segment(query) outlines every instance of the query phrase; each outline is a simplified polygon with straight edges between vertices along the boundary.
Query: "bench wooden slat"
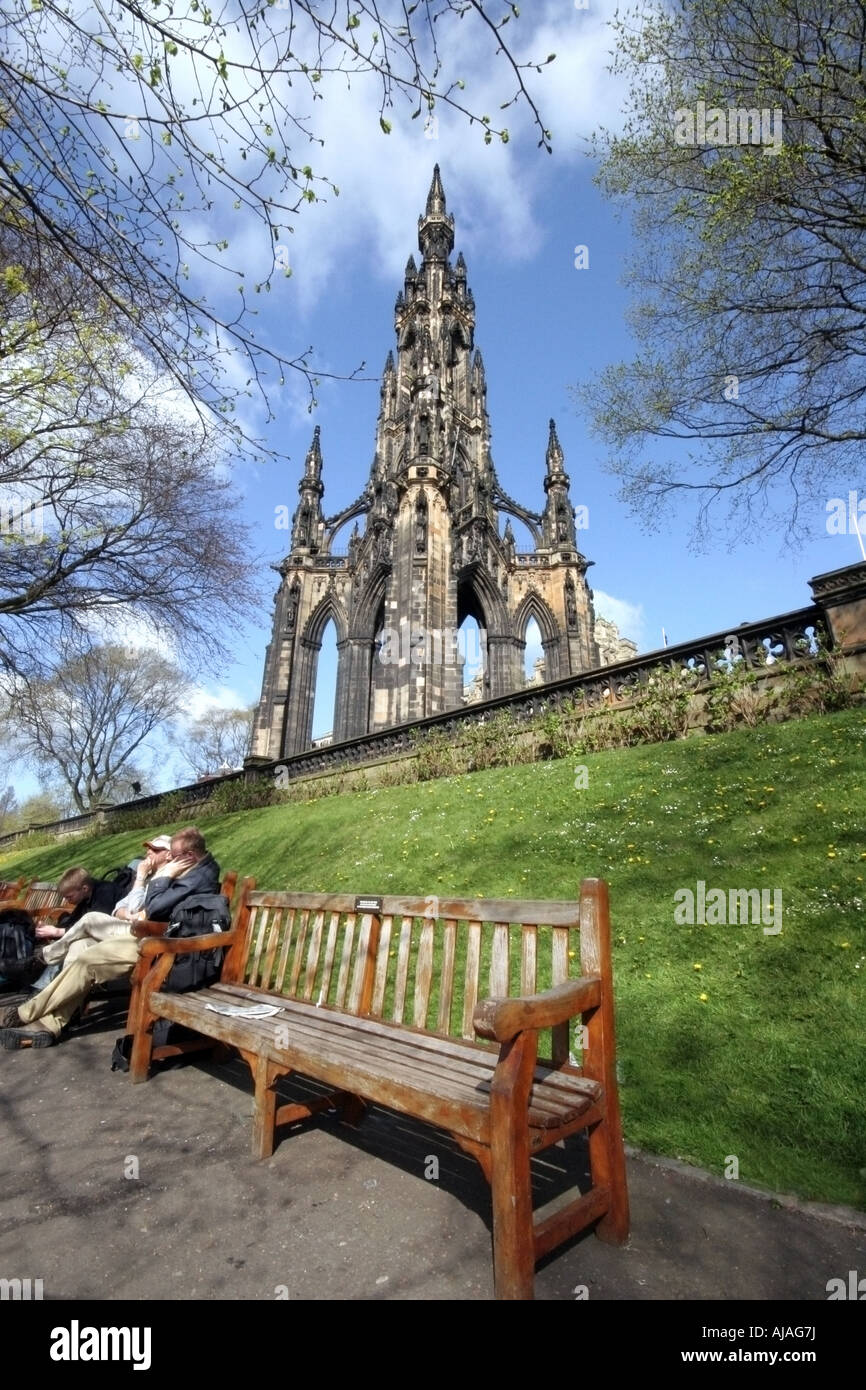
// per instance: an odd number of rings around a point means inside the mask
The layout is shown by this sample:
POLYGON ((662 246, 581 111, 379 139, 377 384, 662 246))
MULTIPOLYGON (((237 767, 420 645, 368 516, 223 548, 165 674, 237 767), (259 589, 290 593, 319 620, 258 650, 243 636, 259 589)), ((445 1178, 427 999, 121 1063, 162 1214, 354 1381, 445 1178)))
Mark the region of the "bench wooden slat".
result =
POLYGON ((270 928, 275 946, 279 944, 279 952, 276 964, 273 987, 275 990, 282 991, 284 987, 290 949, 293 933, 295 913, 291 909, 279 908, 274 911, 270 928))
POLYGON ((274 965, 280 934, 280 928, 284 914, 282 909, 277 909, 271 921, 268 931, 262 971, 262 984, 268 988, 273 978, 274 965))
POLYGON ((296 928, 291 970, 289 982, 289 990, 292 995, 296 993, 302 965, 304 948, 306 941, 310 917, 310 909, 304 909, 299 915, 300 920, 296 924, 296 928))
POLYGON ((481 956, 481 921, 473 920, 468 923, 462 1027, 462 1036, 466 1038, 474 1038, 474 1028, 472 1022, 476 1002, 478 998, 479 976, 481 956))
POLYGON ((329 995, 335 959, 340 917, 339 911, 331 911, 323 971, 318 998, 319 1002, 325 1002, 329 995))
POLYGON ((357 1014, 362 1011, 363 1003, 362 996, 366 982, 369 977, 369 961, 371 940, 373 933, 373 915, 365 912, 361 918, 361 924, 354 961, 351 985, 346 1005, 350 1013, 357 1014))
POLYGON ((352 962, 352 949, 354 942, 357 920, 357 913, 351 912, 346 917, 341 934, 341 948, 339 972, 335 998, 336 1007, 344 1008, 349 980, 349 973, 352 962))
POLYGON ((252 932, 253 948, 249 970, 249 978, 252 983, 259 983, 259 966, 266 939, 266 930, 271 910, 267 907, 253 908, 252 919, 252 932))
POLYGON ((374 985, 371 1003, 371 1012, 378 1017, 383 1016, 388 969, 388 965, 393 926, 393 918, 392 914, 386 914, 382 919, 377 952, 374 985))
POLYGON ((455 968, 457 925, 455 919, 447 919, 443 926, 443 947, 442 968, 440 978, 439 1003, 437 1018, 437 1028, 440 1033, 446 1034, 450 1032, 455 968))
MULTIPOLYGON (((563 983, 569 979, 569 951, 571 939, 570 931, 555 926, 552 933, 552 986, 563 983)), ((561 1024, 552 1029, 552 1056, 554 1063, 561 1064, 569 1060, 569 1024, 561 1024)))
POLYGON ((393 1020, 397 1022, 403 1022, 405 1008, 413 924, 412 916, 403 915, 401 922, 395 981, 393 1020))
POLYGON ((428 919, 423 922, 418 948, 413 1019, 414 1026, 421 1028, 425 1027, 429 1005, 432 981, 434 942, 434 922, 428 919))
MULTIPOLYGON (((295 1000, 288 1000, 283 996, 243 984, 222 983, 211 986, 206 995, 210 1000, 236 1004, 268 1002, 281 1005, 283 1013, 282 1023, 289 1022, 289 1012, 325 1019, 337 1011, 328 1005, 318 1006, 295 1000)), ((498 1055, 497 1046, 481 1040, 442 1036, 404 1024, 399 1024, 401 1034, 410 1038, 423 1034, 426 1050, 438 1052, 445 1062, 452 1057, 467 1055, 467 1049, 475 1051, 483 1058, 498 1055)), ((353 1021, 358 1030, 374 1036, 382 1031, 382 1021, 373 1017, 358 1017, 353 1021)), ((555 1071, 552 1075, 568 1077, 582 1074, 580 1068, 565 1067, 555 1071)), ((539 1067, 550 1068, 549 1059, 541 1059, 539 1067)), ((158 1010, 160 997, 154 999, 154 1008, 158 1010)), ((567 1078, 563 1084, 568 1087, 570 1083, 567 1078)))
MULTIPOLYGON (((451 918, 462 921, 501 922, 521 924, 527 921, 577 930, 579 919, 578 903, 571 901, 501 899, 453 899, 439 898, 438 915, 440 919, 451 918)), ((356 896, 344 894, 320 894, 296 892, 274 892, 256 889, 249 893, 250 906, 292 907, 312 911, 348 913, 355 910, 356 896)), ((383 895, 381 899, 381 914, 397 917, 407 916, 422 918, 429 914, 430 898, 383 895)))
POLYGON ((510 994, 509 982, 509 928, 507 923, 498 923, 494 926, 490 973, 489 997, 497 998, 506 997, 510 994))
POLYGON ((44 882, 33 882, 27 891, 22 905, 25 911, 36 913, 42 910, 60 907, 64 901, 63 894, 59 892, 55 884, 44 882))
POLYGON ((535 926, 527 924, 522 927, 521 938, 521 964, 520 991, 522 995, 530 995, 535 993, 537 988, 537 931, 535 926))
POLYGON ((308 1000, 312 997, 320 955, 324 928, 324 911, 320 910, 315 913, 307 956, 303 987, 303 997, 308 1000))

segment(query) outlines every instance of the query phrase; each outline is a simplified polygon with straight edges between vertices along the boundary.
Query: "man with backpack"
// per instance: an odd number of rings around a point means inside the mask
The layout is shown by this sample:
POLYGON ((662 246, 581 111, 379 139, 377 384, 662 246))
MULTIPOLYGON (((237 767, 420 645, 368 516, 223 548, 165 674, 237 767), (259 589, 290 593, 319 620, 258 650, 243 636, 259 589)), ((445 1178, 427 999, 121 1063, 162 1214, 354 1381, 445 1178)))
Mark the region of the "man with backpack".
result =
POLYGON ((9 1050, 32 1047, 43 1048, 55 1043, 96 984, 131 975, 138 959, 140 940, 151 934, 147 924, 154 921, 167 924, 175 911, 186 898, 202 894, 217 894, 219 889, 219 865, 207 851, 204 839, 197 827, 189 826, 171 837, 170 858, 149 881, 143 907, 138 910, 132 923, 132 935, 93 942, 74 954, 51 983, 32 999, 0 1015, 0 1047, 9 1050))

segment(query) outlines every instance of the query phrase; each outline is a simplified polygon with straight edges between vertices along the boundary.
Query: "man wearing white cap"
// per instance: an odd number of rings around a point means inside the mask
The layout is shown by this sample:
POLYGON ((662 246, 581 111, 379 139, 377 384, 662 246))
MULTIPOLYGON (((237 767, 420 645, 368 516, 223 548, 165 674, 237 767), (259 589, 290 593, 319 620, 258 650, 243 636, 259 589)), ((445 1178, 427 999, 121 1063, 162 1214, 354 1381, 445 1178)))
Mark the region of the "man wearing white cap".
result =
POLYGON ((115 906, 111 914, 94 911, 86 913, 60 938, 46 945, 41 953, 47 965, 64 963, 76 957, 83 949, 94 941, 102 941, 121 937, 132 938, 132 922, 143 907, 150 881, 171 857, 171 838, 163 833, 143 843, 148 853, 137 865, 135 879, 131 889, 115 906))

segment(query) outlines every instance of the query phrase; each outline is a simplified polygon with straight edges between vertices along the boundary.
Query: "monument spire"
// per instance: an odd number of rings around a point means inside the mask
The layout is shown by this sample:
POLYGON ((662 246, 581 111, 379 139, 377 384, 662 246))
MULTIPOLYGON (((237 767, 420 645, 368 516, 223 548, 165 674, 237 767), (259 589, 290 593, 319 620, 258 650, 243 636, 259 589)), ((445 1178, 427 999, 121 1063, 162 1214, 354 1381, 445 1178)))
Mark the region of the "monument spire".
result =
POLYGON ((324 529, 324 518, 321 505, 324 488, 321 476, 323 462, 320 444, 320 427, 316 425, 312 441, 306 456, 304 471, 299 486, 300 500, 293 518, 291 551, 306 550, 315 553, 320 547, 324 529))
POLYGON ((446 212, 446 201, 438 164, 434 168, 433 176, 426 203, 425 212, 419 219, 418 243, 425 262, 447 261, 454 245, 454 217, 446 212))

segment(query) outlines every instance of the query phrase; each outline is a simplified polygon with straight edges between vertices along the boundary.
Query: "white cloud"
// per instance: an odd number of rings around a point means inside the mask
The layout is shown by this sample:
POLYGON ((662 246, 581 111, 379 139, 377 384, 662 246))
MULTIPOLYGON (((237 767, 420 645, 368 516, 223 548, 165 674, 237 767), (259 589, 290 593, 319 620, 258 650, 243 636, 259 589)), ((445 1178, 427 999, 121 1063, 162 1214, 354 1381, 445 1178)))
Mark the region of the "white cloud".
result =
POLYGON ((593 601, 596 615, 607 619, 617 625, 621 637, 627 638, 635 642, 640 650, 645 648, 645 618, 643 606, 607 594, 595 588, 593 601))
MULTIPOLYGON (((621 119, 621 84, 606 72, 611 42, 605 19, 615 6, 606 0, 590 14, 551 1, 529 7, 504 35, 519 62, 542 61, 541 73, 522 68, 521 76, 555 141, 553 158, 538 148, 539 133, 523 100, 501 110, 518 85, 503 59, 495 59, 489 28, 469 21, 447 25, 438 36, 442 66, 440 90, 459 76, 466 88, 452 92, 470 110, 490 116, 493 127, 508 126, 510 142, 484 144, 482 127, 440 102, 434 110, 436 139, 425 136, 426 109, 413 120, 418 98, 395 97, 394 107, 384 109, 392 131, 385 135, 380 128, 382 86, 375 74, 322 73, 313 102, 301 83, 283 94, 296 122, 294 131, 279 121, 280 131, 298 165, 310 164, 321 200, 303 207, 277 237, 293 270, 290 280, 274 267, 274 246, 260 220, 217 201, 206 222, 200 219, 191 240, 230 238, 230 262, 245 269, 247 286, 272 276, 269 309, 284 295, 287 315, 308 317, 322 298, 342 260, 363 261, 384 284, 399 281, 409 250, 406 234, 423 206, 434 162, 440 163, 449 208, 458 215, 460 248, 470 257, 480 246, 494 243, 505 260, 525 260, 537 252, 545 233, 533 207, 543 186, 584 155, 583 139, 599 124, 617 127, 621 119), (341 190, 337 197, 318 181, 325 177, 341 190), (304 146, 298 123, 316 137, 304 146)), ((220 270, 203 267, 202 285, 212 297, 224 279, 220 270)), ((231 170, 244 178, 245 169, 229 155, 231 170)), ((304 49, 302 32, 292 42, 296 55, 304 49)), ((264 110, 261 121, 276 119, 272 110, 264 110)))
POLYGON ((248 708, 249 700, 236 690, 222 685, 211 691, 203 686, 193 686, 185 703, 185 718, 190 721, 200 718, 212 710, 223 709, 228 710, 248 708))

